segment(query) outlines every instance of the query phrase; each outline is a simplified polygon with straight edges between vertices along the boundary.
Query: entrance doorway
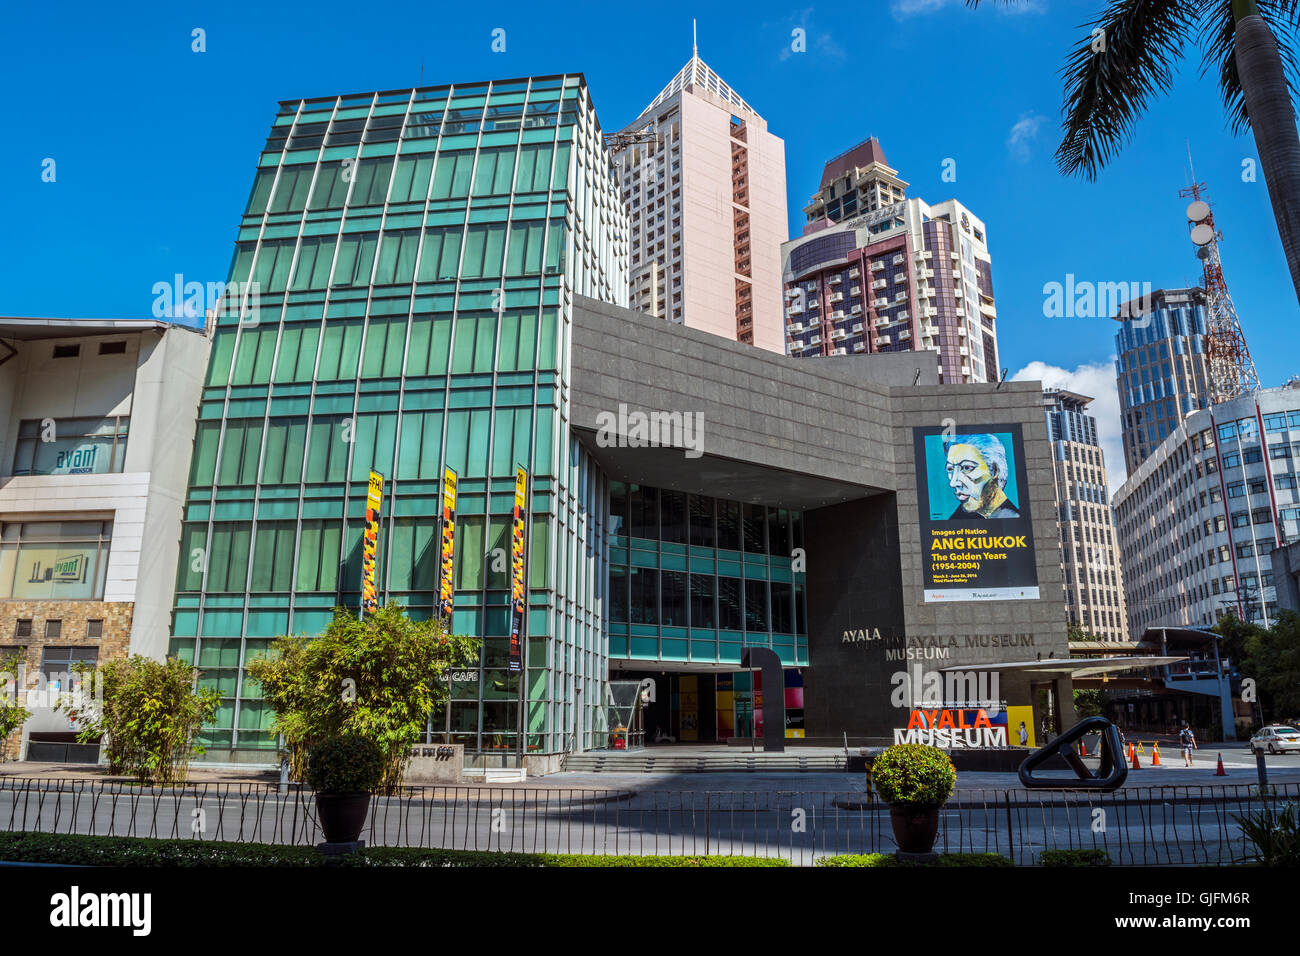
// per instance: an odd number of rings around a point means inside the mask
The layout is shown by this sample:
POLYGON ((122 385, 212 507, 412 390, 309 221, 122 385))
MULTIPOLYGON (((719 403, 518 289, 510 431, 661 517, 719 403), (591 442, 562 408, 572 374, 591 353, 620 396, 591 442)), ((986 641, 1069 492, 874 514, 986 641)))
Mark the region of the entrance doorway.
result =
MULTIPOLYGON (((724 744, 733 737, 752 739, 762 733, 762 689, 759 674, 746 670, 726 672, 673 672, 619 669, 611 672, 611 680, 634 681, 649 678, 655 682, 655 701, 642 704, 646 747, 686 744, 724 744)), ((785 696, 786 738, 803 737, 803 688, 801 671, 792 668, 785 671, 784 686, 776 692, 785 696)))

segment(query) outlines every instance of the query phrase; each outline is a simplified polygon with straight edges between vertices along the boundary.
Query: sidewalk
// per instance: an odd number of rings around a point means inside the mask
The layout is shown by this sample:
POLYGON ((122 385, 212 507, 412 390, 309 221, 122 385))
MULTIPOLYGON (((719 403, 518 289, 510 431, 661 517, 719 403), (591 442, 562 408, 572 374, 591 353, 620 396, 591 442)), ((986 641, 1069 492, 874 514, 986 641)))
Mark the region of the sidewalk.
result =
MULTIPOLYGON (((627 792, 668 791, 780 791, 853 793, 865 790, 863 774, 819 771, 781 771, 674 773, 568 772, 530 778, 521 783, 485 783, 480 779, 468 778, 459 786, 476 789, 613 790, 627 792)), ((1124 789, 1139 787, 1210 786, 1254 786, 1257 782, 1255 758, 1234 741, 1235 749, 1222 751, 1227 777, 1214 776, 1219 751, 1206 747, 1196 752, 1194 768, 1185 768, 1177 751, 1166 761, 1163 746, 1161 767, 1149 767, 1150 757, 1141 758, 1142 770, 1130 771, 1124 789)), ((0 763, 0 788, 13 778, 131 784, 131 778, 109 777, 101 767, 92 765, 24 762, 0 763)), ((198 763, 190 768, 187 784, 278 784, 279 771, 258 768, 208 767, 198 763)), ((1015 772, 958 772, 957 790, 1022 790, 1015 772)), ((1269 783, 1300 783, 1300 754, 1267 757, 1269 783)), ((1068 786, 1074 775, 1061 772, 1049 774, 1068 786)), ((1095 767, 1095 757, 1086 761, 1095 767)))

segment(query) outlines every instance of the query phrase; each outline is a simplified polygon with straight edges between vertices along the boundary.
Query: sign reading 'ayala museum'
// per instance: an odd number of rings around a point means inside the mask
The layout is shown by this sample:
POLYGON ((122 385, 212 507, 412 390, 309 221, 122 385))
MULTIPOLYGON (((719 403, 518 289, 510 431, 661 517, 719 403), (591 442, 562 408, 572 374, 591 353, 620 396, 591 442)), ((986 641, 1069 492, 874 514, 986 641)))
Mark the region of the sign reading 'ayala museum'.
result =
POLYGON ((993 424, 966 428, 920 427, 913 429, 918 489, 918 508, 926 602, 1038 599, 1039 595, 1021 424, 993 424))

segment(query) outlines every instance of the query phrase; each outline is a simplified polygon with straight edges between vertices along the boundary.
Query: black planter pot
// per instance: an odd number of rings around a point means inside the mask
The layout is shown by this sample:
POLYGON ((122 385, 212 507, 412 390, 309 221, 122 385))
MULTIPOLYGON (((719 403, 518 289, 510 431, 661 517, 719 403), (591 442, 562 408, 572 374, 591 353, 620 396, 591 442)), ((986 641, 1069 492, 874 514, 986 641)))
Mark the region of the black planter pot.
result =
POLYGON ((919 807, 908 805, 895 804, 890 806, 890 819, 896 842, 901 852, 921 854, 930 853, 933 849, 937 834, 940 807, 919 807))
POLYGON ((319 822, 327 843, 351 843, 357 841, 364 827, 370 800, 369 793, 343 794, 316 793, 315 797, 319 822))

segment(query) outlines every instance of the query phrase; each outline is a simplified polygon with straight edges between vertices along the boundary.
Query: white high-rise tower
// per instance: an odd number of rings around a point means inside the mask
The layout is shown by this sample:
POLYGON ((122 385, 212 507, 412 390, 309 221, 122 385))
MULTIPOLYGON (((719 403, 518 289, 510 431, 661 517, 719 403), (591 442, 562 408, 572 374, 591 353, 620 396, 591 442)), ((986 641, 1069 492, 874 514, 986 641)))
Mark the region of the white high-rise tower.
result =
POLYGON ((622 196, 631 221, 631 264, 630 301, 633 308, 679 323, 774 351, 784 351, 780 246, 787 236, 784 141, 768 132, 766 122, 693 51, 692 57, 633 122, 609 137, 622 196))

